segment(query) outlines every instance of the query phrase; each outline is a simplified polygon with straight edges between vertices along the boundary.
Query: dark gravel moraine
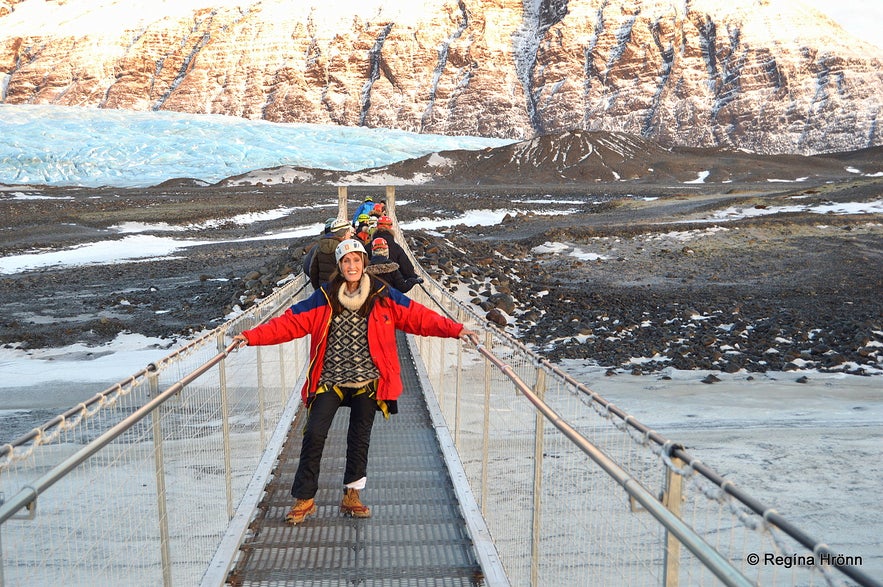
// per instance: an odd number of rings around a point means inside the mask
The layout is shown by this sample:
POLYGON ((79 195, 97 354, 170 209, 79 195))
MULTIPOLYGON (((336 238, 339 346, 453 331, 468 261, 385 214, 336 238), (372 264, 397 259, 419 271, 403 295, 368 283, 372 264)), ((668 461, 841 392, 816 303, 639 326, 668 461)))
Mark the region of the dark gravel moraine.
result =
MULTIPOLYGON (((782 206, 881 201, 883 178, 868 178, 840 184, 804 185, 651 186, 630 184, 439 189, 398 187, 398 220, 454 215, 471 210, 515 209, 520 212, 497 225, 407 231, 408 242, 428 272, 473 305, 477 314, 517 335, 553 361, 569 358, 591 359, 615 372, 652 373, 665 368, 760 372, 809 368, 858 374, 879 373, 883 365, 883 219, 880 214, 820 214, 800 211, 711 221, 713 213, 734 208, 759 210, 782 206)), ((185 183, 138 190, 41 189, 50 199, 16 200, 0 197, 0 256, 123 237, 108 228, 126 222, 187 224, 283 207, 299 208, 293 216, 244 225, 231 222, 187 236, 225 242, 191 247, 159 260, 0 274, 0 344, 29 348, 62 346, 79 341, 99 346, 123 330, 164 338, 172 345, 178 338, 217 325, 237 305, 243 308, 273 289, 278 280, 300 269, 300 258, 313 237, 284 240, 244 240, 263 232, 323 221, 335 212, 336 190, 285 187, 233 188, 191 187, 185 183)), ((383 194, 378 188, 350 189, 352 208, 364 193, 383 194)))

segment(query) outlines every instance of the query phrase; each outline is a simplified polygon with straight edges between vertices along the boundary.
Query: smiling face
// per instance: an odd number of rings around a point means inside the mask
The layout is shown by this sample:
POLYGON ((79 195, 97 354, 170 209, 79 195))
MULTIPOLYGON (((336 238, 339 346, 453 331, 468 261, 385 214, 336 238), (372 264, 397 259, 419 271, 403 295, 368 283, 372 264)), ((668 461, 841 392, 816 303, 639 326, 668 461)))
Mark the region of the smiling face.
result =
POLYGON ((341 257, 339 264, 339 270, 346 281, 348 289, 357 287, 362 277, 365 267, 364 258, 364 254, 357 251, 353 251, 341 257))

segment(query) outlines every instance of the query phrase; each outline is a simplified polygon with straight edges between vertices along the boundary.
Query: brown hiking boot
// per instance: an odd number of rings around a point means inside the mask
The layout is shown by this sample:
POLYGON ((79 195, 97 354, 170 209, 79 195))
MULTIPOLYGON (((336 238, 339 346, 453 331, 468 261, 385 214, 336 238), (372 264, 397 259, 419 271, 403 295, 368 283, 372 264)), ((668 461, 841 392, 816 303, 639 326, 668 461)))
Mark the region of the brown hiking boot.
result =
POLYGON ((308 499, 297 499, 295 503, 288 512, 285 519, 288 524, 295 525, 304 521, 307 516, 315 513, 317 509, 313 498, 308 499))
POLYGON ((360 501, 359 490, 346 488, 344 491, 344 495, 341 503, 340 510, 343 514, 359 518, 367 518, 371 516, 371 510, 360 501))

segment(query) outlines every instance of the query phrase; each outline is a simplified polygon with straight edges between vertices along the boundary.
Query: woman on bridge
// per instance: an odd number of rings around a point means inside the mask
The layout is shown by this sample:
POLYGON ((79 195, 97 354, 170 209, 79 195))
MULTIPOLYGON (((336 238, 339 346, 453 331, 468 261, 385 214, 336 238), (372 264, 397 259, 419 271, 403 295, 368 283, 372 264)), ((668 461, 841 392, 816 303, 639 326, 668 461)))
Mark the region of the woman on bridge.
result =
POLYGON ((329 283, 324 284, 307 299, 292 306, 282 315, 264 324, 235 336, 234 340, 250 345, 277 344, 310 335, 310 364, 302 395, 308 414, 299 463, 291 492, 296 501, 285 518, 288 523, 297 524, 316 511, 314 497, 317 492, 320 463, 327 433, 339 406, 350 407, 343 497, 340 508, 342 513, 356 517, 371 517, 370 509, 360 501, 360 491, 366 486, 367 460, 371 431, 376 411, 381 411, 386 418, 397 412, 396 401, 403 389, 395 334, 396 330, 418 335, 457 338, 478 343, 477 333, 421 305, 366 272, 368 256, 363 245, 357 240, 348 239, 341 242, 335 250, 337 269, 329 283))

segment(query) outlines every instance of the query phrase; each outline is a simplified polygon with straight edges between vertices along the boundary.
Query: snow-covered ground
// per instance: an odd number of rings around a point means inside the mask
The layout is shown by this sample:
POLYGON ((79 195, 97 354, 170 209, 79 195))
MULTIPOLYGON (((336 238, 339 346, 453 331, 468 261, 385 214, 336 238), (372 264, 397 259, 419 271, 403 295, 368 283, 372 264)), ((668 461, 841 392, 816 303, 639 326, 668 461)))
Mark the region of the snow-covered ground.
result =
MULTIPOLYGON (((50 267, 71 267, 94 264, 109 264, 134 261, 146 261, 159 258, 172 258, 180 250, 209 243, 220 244, 229 241, 219 240, 207 240, 193 236, 214 225, 222 225, 230 223, 245 225, 272 218, 297 217, 298 208, 283 208, 275 211, 237 216, 233 218, 220 218, 195 225, 183 226, 174 226, 163 223, 125 223, 111 228, 117 233, 129 235, 122 239, 110 241, 102 240, 56 250, 41 250, 0 257, 0 275, 50 267)), ((470 226, 491 226, 501 223, 506 216, 525 212, 512 207, 511 209, 473 210, 457 216, 443 216, 417 219, 400 225, 403 230, 429 230, 462 224, 470 226)), ((321 228, 320 224, 297 225, 285 230, 267 233, 247 238, 237 238, 236 243, 248 240, 274 240, 295 238, 317 234, 321 228)), ((12 196, 6 196, 0 191, 0 201, 5 197, 22 199, 22 192, 12 192, 12 196)), ((566 214, 570 212, 551 210, 544 214, 566 214)), ((397 203, 399 207, 407 205, 407 201, 397 203)))
POLYGON ((720 381, 712 385, 701 382, 706 372, 668 370, 653 376, 605 375, 606 370, 578 361, 564 361, 561 367, 587 386, 667 438, 683 444, 690 453, 766 505, 773 508, 813 538, 827 543, 835 552, 862 557, 862 570, 874 577, 883 579, 883 510, 880 506, 880 489, 883 485, 883 387, 880 376, 864 377, 807 371, 759 374, 716 374, 720 381), (806 383, 797 382, 805 375, 806 383))

